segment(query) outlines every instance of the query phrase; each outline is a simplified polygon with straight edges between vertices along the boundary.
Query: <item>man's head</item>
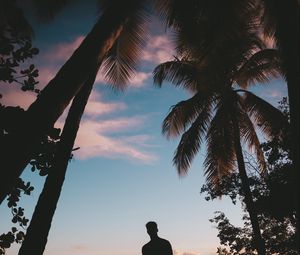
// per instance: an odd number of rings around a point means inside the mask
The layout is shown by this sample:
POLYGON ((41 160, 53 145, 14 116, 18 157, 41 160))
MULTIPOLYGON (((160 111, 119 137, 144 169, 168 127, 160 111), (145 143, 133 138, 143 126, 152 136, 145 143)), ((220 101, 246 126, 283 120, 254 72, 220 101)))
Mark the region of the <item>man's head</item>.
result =
POLYGON ((146 225, 148 235, 149 233, 150 238, 158 236, 157 235, 158 230, 157 225, 157 223, 153 221, 148 222, 146 225))

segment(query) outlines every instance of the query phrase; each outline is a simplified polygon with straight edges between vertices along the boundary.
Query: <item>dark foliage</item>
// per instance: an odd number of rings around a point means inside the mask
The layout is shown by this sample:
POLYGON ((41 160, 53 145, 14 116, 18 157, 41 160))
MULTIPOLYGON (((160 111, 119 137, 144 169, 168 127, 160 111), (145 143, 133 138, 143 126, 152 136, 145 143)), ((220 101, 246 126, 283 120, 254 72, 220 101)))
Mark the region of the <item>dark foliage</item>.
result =
MULTIPOLYGON (((297 246, 296 233, 296 209, 293 205, 293 187, 290 185, 292 176, 291 162, 289 153, 290 149, 289 129, 287 128, 282 131, 282 137, 275 136, 261 145, 264 151, 267 162, 267 173, 263 174, 259 173, 257 164, 251 155, 247 155, 247 166, 249 178, 249 182, 256 208, 258 213, 258 217, 262 232, 262 236, 265 241, 267 254, 274 254, 293 255, 300 254, 297 246)), ((221 212, 216 212, 215 217, 209 221, 215 223, 219 232, 220 244, 225 247, 219 247, 217 254, 231 255, 232 254, 255 254, 252 239, 252 231, 250 221, 247 213, 243 217, 244 227, 237 227, 231 224, 228 218, 221 212)), ((240 199, 245 211, 244 195, 239 176, 236 172, 231 175, 223 178, 220 189, 216 190, 209 184, 204 185, 201 189, 201 193, 206 193, 205 199, 208 201, 223 196, 229 196, 234 204, 240 199)), ((289 114, 287 100, 285 97, 279 104, 279 108, 288 119, 289 114)))
MULTIPOLYGON (((38 69, 32 64, 27 62, 38 54, 39 50, 32 46, 30 36, 17 30, 8 21, 4 22, 2 19, 0 26, 0 82, 1 86, 7 86, 20 85, 21 90, 26 91, 32 91, 39 94, 39 90, 35 87, 38 83, 37 78, 39 74, 38 69)), ((32 166, 32 171, 38 170, 40 175, 46 175, 53 159, 56 144, 59 139, 60 130, 53 128, 41 141, 34 153, 30 162, 32 166)), ((3 144, 9 135, 15 132, 26 125, 26 116, 25 111, 21 107, 5 106, 0 103, 0 143, 3 144)), ((20 227, 25 231, 28 221, 24 213, 24 208, 18 206, 18 202, 20 201, 22 194, 30 195, 34 188, 29 182, 25 183, 20 177, 7 198, 7 206, 11 209, 12 217, 12 223, 20 227)), ((6 233, 0 234, 0 255, 5 253, 5 249, 9 248, 13 242, 20 243, 24 240, 24 232, 14 226, 6 233)), ((9 166, 4 167, 9 168, 9 166)))
POLYGON ((30 36, 20 36, 8 27, 5 28, 1 28, 0 39, 0 81, 11 84, 16 83, 20 85, 23 91, 34 91, 39 94, 39 90, 35 88, 38 83, 36 79, 39 74, 37 68, 32 64, 25 65, 25 61, 32 58, 39 53, 38 49, 32 46, 30 36))

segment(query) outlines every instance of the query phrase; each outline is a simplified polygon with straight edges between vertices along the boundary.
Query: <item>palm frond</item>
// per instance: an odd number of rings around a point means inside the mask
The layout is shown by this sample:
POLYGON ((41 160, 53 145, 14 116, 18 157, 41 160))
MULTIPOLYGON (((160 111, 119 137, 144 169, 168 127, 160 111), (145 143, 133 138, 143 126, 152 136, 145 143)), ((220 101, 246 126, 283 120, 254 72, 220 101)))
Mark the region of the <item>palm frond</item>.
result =
POLYGON ((236 115, 236 119, 237 119, 239 123, 240 133, 241 138, 243 139, 248 146, 250 151, 254 151, 257 160, 261 171, 264 172, 266 169, 266 164, 264 156, 264 154, 260 145, 260 142, 253 124, 247 113, 247 112, 244 111, 243 106, 243 98, 239 96, 240 101, 239 99, 240 104, 237 106, 240 106, 236 115))
POLYGON ((244 91, 244 96, 243 104, 249 115, 253 120, 254 122, 263 133, 269 137, 280 134, 282 130, 282 128, 287 126, 287 120, 281 111, 276 108, 269 103, 252 93, 248 91, 244 91))
POLYGON ((175 42, 177 53, 181 56, 185 56, 185 54, 197 56, 202 58, 219 45, 223 45, 224 42, 229 40, 234 42, 233 38, 241 38, 245 37, 245 33, 252 32, 258 28, 258 22, 253 14, 253 12, 258 8, 255 0, 247 1, 228 1, 224 2, 216 1, 205 1, 193 0, 185 1, 158 0, 157 5, 163 19, 165 20, 168 27, 172 27, 175 33, 175 42))
POLYGON ((206 179, 213 187, 217 188, 221 181, 222 177, 231 173, 235 170, 236 164, 236 157, 233 136, 234 138, 233 130, 232 121, 230 116, 231 110, 226 103, 220 101, 217 107, 217 110, 215 115, 211 122, 210 128, 207 133, 206 144, 207 142, 207 150, 206 157, 204 162, 206 179))
POLYGON ((190 167, 191 163, 195 156, 198 152, 200 148, 201 143, 203 142, 203 138, 207 130, 208 126, 211 116, 211 102, 207 100, 207 103, 191 126, 182 136, 179 144, 177 148, 173 159, 173 163, 176 167, 179 175, 185 175, 190 167))
POLYGON ((277 23, 276 14, 281 11, 279 10, 278 9, 278 4, 275 4, 274 6, 274 2, 271 0, 263 0, 262 3, 262 8, 263 12, 261 16, 261 22, 263 30, 264 33, 268 36, 273 37, 275 33, 277 27, 277 23))
POLYGON ((282 71, 279 51, 275 49, 265 49, 260 51, 259 51, 252 55, 240 68, 237 72, 235 76, 235 80, 238 85, 243 88, 247 88, 251 84, 268 82, 271 78, 275 78, 279 77, 282 73, 282 71))
POLYGON ((198 90, 199 84, 205 83, 203 78, 207 75, 203 75, 204 71, 200 71, 197 67, 197 63, 193 61, 175 60, 173 61, 169 61, 161 64, 156 67, 153 72, 154 84, 160 87, 162 86, 163 81, 168 81, 176 86, 180 86, 190 91, 195 92, 198 90))
MULTIPOLYGON (((138 2, 136 6, 129 12, 132 12, 121 33, 119 37, 109 52, 101 67, 101 71, 104 73, 105 77, 109 83, 112 83, 113 87, 119 89, 123 89, 137 69, 139 57, 141 53, 141 49, 147 39, 146 26, 149 20, 148 19, 147 7, 146 4, 142 4, 143 1, 129 1, 131 6, 131 2, 138 2)), ((109 8, 106 5, 105 8, 109 8)))
POLYGON ((164 120, 162 127, 162 133, 168 137, 166 138, 176 137, 182 133, 195 119, 203 110, 207 104, 207 100, 212 100, 210 95, 198 93, 189 99, 178 103, 172 107, 170 112, 164 120))

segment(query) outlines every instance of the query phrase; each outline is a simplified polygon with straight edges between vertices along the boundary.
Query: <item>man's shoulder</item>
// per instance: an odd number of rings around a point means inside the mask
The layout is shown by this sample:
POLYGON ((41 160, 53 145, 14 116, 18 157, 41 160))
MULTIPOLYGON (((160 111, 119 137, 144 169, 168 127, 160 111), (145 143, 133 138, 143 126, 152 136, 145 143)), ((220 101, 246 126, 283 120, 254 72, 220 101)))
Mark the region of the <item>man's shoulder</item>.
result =
POLYGON ((159 238, 159 239, 161 242, 170 244, 171 243, 167 240, 162 238, 159 238))
POLYGON ((150 240, 149 242, 143 245, 142 248, 143 249, 147 248, 150 244, 150 240))

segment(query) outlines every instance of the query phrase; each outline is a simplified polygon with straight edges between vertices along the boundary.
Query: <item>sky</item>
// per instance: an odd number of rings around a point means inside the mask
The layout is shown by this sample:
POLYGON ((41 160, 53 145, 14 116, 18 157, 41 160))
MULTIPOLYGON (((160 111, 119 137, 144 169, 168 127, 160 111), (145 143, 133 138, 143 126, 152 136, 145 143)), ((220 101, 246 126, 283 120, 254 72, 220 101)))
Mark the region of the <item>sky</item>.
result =
MULTIPOLYGON (((140 69, 132 79, 126 91, 120 93, 110 88, 99 73, 78 133, 75 146, 81 148, 74 153, 74 158, 69 164, 65 182, 49 235, 45 255, 139 255, 143 244, 150 241, 144 225, 151 220, 158 222, 159 235, 171 242, 175 255, 214 255, 218 246, 217 229, 208 220, 214 216, 214 211, 223 211, 234 224, 241 224, 241 205, 234 206, 228 199, 224 198, 208 203, 200 193, 201 186, 205 183, 203 163, 204 149, 199 152, 186 177, 179 177, 172 163, 172 158, 179 139, 167 140, 161 133, 161 123, 172 105, 189 97, 185 92, 168 84, 164 84, 161 89, 153 86, 152 71, 156 65, 172 58, 173 54, 171 39, 157 19, 153 18, 150 27, 150 33, 141 56, 140 69)), ((40 54, 33 60, 40 70, 39 89, 47 84, 84 38, 97 18, 95 1, 77 1, 59 13, 53 21, 46 23, 37 23, 33 16, 27 16, 33 23, 35 32, 34 45, 40 49, 40 54)), ((30 218, 45 179, 27 169, 21 177, 26 181, 30 181, 35 188, 31 196, 23 196, 20 205, 25 207, 26 216, 30 218)), ((35 99, 35 95, 29 92, 25 93, 16 87, 1 87, 2 103, 6 105, 20 105, 26 109, 35 99)), ((253 91, 275 105, 287 93, 283 80, 273 80, 270 84, 257 86, 253 91)), ((0 233, 8 231, 13 224, 9 222, 12 214, 4 204, 0 208, 0 233)), ((17 254, 18 244, 7 251, 7 255, 17 254)), ((64 113, 57 123, 57 127, 63 127, 64 113)))

